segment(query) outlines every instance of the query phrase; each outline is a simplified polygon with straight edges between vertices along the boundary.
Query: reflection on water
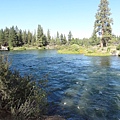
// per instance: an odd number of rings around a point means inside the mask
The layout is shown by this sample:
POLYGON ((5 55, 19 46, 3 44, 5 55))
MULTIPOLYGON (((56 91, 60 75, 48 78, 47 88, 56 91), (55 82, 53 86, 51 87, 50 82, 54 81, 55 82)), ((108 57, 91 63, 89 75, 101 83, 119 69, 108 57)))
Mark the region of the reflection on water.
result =
POLYGON ((55 114, 59 114, 65 117, 66 119, 71 120, 120 120, 120 64, 120 58, 118 57, 89 57, 82 55, 67 55, 57 54, 56 50, 42 51, 34 50, 32 51, 24 51, 10 52, 9 55, 13 60, 13 62, 11 68, 16 68, 20 71, 21 75, 27 74, 31 74, 37 79, 39 79, 45 75, 48 75, 48 81, 49 79, 48 85, 46 89, 50 92, 48 99, 50 103, 49 115, 55 114))

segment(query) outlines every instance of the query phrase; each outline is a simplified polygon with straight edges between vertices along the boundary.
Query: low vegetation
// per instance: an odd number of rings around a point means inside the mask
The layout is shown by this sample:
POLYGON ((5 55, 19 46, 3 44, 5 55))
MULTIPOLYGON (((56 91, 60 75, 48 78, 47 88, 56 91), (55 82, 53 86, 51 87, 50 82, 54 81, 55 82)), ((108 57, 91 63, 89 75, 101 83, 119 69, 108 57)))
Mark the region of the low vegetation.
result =
POLYGON ((101 48, 97 46, 95 47, 90 46, 88 47, 83 47, 76 44, 72 44, 74 45, 65 46, 61 46, 58 51, 58 53, 63 54, 83 54, 87 56, 110 56, 111 54, 111 49, 114 48, 114 47, 109 48, 111 47, 101 48))
POLYGON ((29 76, 25 77, 21 77, 19 73, 20 72, 14 71, 9 70, 9 64, 6 56, 0 56, 0 94, 0 119, 3 120, 7 119, 16 120, 27 120, 33 118, 38 119, 36 118, 40 118, 43 114, 45 114, 47 107, 47 95, 45 91, 43 89, 44 82, 37 82, 37 85, 36 82, 29 76))

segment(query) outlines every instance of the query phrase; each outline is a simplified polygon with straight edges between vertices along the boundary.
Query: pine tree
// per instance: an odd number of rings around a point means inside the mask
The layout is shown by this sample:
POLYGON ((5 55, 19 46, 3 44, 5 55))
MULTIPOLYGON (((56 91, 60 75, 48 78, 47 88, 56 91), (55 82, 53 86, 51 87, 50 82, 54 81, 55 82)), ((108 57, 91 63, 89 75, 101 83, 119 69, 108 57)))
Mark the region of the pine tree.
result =
POLYGON ((62 44, 60 43, 59 32, 57 31, 56 43, 58 45, 62 44))
POLYGON ((113 22, 114 21, 110 18, 108 17, 111 15, 110 10, 108 6, 109 4, 108 0, 101 0, 100 3, 98 11, 96 15, 96 18, 94 26, 94 31, 100 35, 101 39, 101 47, 106 47, 108 42, 111 38, 112 30, 111 25, 113 22))
POLYGON ((0 44, 4 44, 4 32, 2 28, 0 31, 0 44))
POLYGON ((56 45, 56 40, 52 37, 50 44, 52 45, 56 45))
POLYGON ((64 39, 63 44, 66 44, 67 42, 65 34, 64 35, 64 39))
POLYGON ((70 43, 72 39, 72 35, 71 31, 69 31, 68 38, 68 42, 70 43))
POLYGON ((45 46, 46 46, 48 42, 47 43, 47 38, 44 34, 42 37, 42 45, 45 46))
POLYGON ((14 27, 13 25, 11 29, 10 27, 9 36, 9 46, 12 47, 16 47, 18 45, 17 34, 14 28, 14 27))
POLYGON ((99 45, 99 41, 100 43, 99 36, 98 38, 95 32, 96 31, 93 31, 93 33, 89 41, 90 43, 90 44, 94 46, 95 45, 99 45))
POLYGON ((42 42, 42 38, 44 34, 43 33, 43 28, 40 26, 42 25, 38 25, 37 34, 37 43, 38 47, 42 47, 43 46, 42 42))
POLYGON ((65 35, 63 37, 63 34, 60 35, 61 43, 62 44, 66 44, 67 43, 65 35))
POLYGON ((32 38, 32 34, 28 29, 28 45, 31 45, 32 38))
POLYGON ((36 41, 36 32, 35 30, 32 36, 32 39, 31 44, 34 45, 35 45, 36 41))
POLYGON ((49 45, 50 43, 51 38, 50 34, 50 30, 48 28, 47 35, 47 41, 49 45))
POLYGON ((27 30, 23 31, 22 40, 23 38, 23 44, 27 44, 28 42, 28 36, 26 31, 27 30))
POLYGON ((6 27, 4 31, 4 39, 6 44, 10 43, 9 42, 9 28, 6 27))
POLYGON ((22 46, 23 44, 22 34, 22 30, 20 29, 18 32, 18 46, 22 46))

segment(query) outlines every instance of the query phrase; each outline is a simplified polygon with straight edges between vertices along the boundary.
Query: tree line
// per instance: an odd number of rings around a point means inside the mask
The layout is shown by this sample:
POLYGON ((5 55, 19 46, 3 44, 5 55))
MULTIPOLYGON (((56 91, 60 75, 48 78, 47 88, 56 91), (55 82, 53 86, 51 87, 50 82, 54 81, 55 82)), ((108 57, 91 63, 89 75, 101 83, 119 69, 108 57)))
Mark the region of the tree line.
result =
POLYGON ((41 25, 38 25, 37 31, 31 32, 32 31, 28 30, 29 31, 18 29, 17 25, 16 27, 13 26, 10 28, 1 29, 0 32, 0 44, 6 46, 13 47, 17 47, 25 45, 29 45, 36 46, 40 47, 50 45, 56 45, 67 44, 65 43, 69 42, 69 44, 72 39, 72 34, 70 30, 68 36, 68 41, 67 39, 65 35, 66 34, 59 34, 59 32, 56 33, 56 38, 51 37, 49 28, 46 35, 43 31, 43 27, 42 29, 41 25))
MULTIPOLYGON (((64 45, 68 44, 66 45, 77 44, 82 46, 86 46, 93 45, 91 46, 98 45, 99 45, 100 41, 100 37, 93 33, 93 35, 89 38, 85 38, 81 39, 77 38, 74 38, 71 31, 69 31, 68 35, 66 38, 65 34, 59 34, 59 32, 56 33, 56 37, 54 38, 50 35, 50 31, 49 28, 46 35, 43 31, 43 27, 42 29, 41 25, 38 25, 37 32, 36 31, 32 32, 29 29, 28 31, 19 29, 18 29, 17 25, 16 27, 13 26, 10 28, 1 29, 0 32, 0 45, 2 45, 12 47, 19 47, 25 45, 29 45, 41 47, 49 45, 64 45)), ((112 35, 112 37, 111 41, 108 42, 114 44, 119 44, 120 42, 120 36, 112 35)))

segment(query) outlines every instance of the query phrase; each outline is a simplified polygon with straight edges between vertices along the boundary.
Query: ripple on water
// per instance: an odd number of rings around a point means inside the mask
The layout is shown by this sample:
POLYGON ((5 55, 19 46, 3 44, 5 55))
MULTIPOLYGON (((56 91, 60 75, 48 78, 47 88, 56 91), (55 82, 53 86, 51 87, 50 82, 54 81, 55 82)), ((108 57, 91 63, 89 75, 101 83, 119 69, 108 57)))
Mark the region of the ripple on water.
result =
POLYGON ((49 93, 48 99, 50 103, 50 107, 51 109, 50 114, 58 114, 62 115, 68 120, 119 120, 120 118, 120 62, 120 58, 118 57, 89 57, 82 55, 73 55, 59 54, 54 50, 47 51, 47 50, 43 51, 35 50, 34 51, 10 52, 10 58, 13 58, 13 62, 11 66, 11 68, 17 68, 20 72, 22 74, 31 74, 37 79, 43 78, 47 75, 48 82, 46 90, 50 92, 49 93))

